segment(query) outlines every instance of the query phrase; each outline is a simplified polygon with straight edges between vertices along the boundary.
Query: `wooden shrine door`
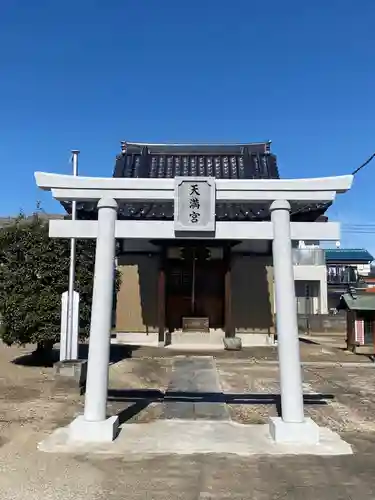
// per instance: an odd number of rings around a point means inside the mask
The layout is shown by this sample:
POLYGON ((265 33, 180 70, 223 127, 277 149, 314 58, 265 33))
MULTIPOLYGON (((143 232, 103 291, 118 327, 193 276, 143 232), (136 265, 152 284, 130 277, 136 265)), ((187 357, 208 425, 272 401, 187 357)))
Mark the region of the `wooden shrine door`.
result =
POLYGON ((166 323, 167 327, 170 331, 182 329, 182 317, 209 317, 209 328, 224 328, 224 274, 225 270, 222 260, 195 261, 195 273, 191 261, 179 260, 168 260, 166 268, 166 323))

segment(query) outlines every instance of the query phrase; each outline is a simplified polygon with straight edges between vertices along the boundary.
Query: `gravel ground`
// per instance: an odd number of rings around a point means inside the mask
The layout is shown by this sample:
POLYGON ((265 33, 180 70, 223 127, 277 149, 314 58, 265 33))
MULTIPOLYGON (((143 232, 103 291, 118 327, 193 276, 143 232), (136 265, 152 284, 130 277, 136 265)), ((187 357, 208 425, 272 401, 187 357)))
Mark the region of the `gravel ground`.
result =
MULTIPOLYGON (((133 359, 143 358, 172 358, 178 355, 182 355, 203 356, 212 355, 217 359, 224 359, 236 361, 240 359, 252 361, 278 361, 277 346, 262 346, 248 347, 244 348, 240 351, 227 351, 223 350, 213 351, 195 351, 189 352, 185 350, 169 349, 164 348, 143 346, 139 347, 129 347, 130 355, 133 359)), ((360 363, 371 364, 372 362, 367 356, 361 355, 357 355, 345 350, 340 343, 340 348, 335 348, 333 344, 319 341, 314 339, 310 339, 305 336, 301 338, 300 347, 301 362, 310 362, 353 363, 360 363)))
MULTIPOLYGON (((374 451, 375 373, 372 368, 330 366, 322 368, 311 366, 304 368, 304 389, 307 400, 311 393, 321 394, 319 404, 306 403, 306 412, 318 423, 339 431, 344 439, 353 445, 355 452, 354 456, 332 457, 272 457, 262 456, 243 459, 239 457, 207 455, 181 457, 164 456, 149 460, 123 461, 121 457, 75 456, 46 454, 37 451, 37 443, 44 439, 55 428, 67 424, 82 410, 83 400, 69 385, 64 386, 54 380, 52 369, 14 364, 12 360, 28 352, 31 348, 17 349, 0 346, 0 499, 15 500, 56 500, 63 499, 118 500, 125 498, 132 500, 182 500, 239 499, 243 500, 310 499, 333 500, 344 499, 369 500, 375 498, 375 464, 374 451)), ((163 404, 157 399, 168 386, 173 360, 171 356, 141 359, 141 348, 134 357, 113 363, 110 370, 109 409, 111 413, 120 413, 125 421, 146 422, 163 416, 163 404)), ((233 419, 242 422, 264 422, 270 414, 277 414, 278 374, 276 365, 262 364, 262 356, 256 363, 242 353, 237 358, 232 355, 215 356, 222 388, 234 398, 229 407, 233 419), (268 396, 267 405, 259 401, 259 394, 268 396)))

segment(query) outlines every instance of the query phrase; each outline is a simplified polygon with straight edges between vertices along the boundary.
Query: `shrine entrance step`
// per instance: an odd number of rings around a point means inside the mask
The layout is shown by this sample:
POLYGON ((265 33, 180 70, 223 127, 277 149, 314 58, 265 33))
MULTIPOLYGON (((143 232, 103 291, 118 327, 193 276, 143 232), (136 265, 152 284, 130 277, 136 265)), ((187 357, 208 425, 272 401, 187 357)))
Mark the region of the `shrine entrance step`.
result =
POLYGON ((167 338, 166 347, 170 349, 180 349, 192 351, 195 350, 224 350, 224 343, 223 341, 225 334, 223 330, 219 329, 217 330, 211 330, 208 332, 192 331, 188 332, 180 330, 171 332, 167 338))

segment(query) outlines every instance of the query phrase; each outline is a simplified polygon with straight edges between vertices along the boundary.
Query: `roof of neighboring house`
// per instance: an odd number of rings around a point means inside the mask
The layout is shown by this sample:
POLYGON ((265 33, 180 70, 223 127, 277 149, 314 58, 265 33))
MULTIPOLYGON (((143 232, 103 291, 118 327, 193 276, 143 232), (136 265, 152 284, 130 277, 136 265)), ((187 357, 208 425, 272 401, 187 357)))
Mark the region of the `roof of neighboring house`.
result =
MULTIPOLYGON (((258 143, 212 145, 214 144, 159 144, 123 142, 121 154, 117 156, 113 176, 129 178, 173 178, 177 176, 202 176, 214 177, 218 179, 279 179, 279 174, 276 156, 271 153, 270 141, 258 143)), ((216 219, 220 221, 270 220, 269 203, 216 203, 216 219)), ((120 202, 118 214, 119 219, 173 220, 173 202, 163 203, 151 203, 146 201, 133 203, 120 202)), ((326 211, 330 203, 300 204, 294 203, 292 207, 291 219, 295 221, 314 221, 326 211)), ((85 202, 77 205, 81 218, 96 218, 96 203, 85 202)), ((65 208, 70 212, 70 203, 64 203, 65 208)))
POLYGON ((368 263, 374 260, 374 257, 365 249, 347 249, 335 248, 333 249, 326 249, 325 254, 326 262, 339 262, 364 263, 368 263))
POLYGON ((350 310, 375 311, 375 294, 369 293, 358 294, 355 299, 350 293, 346 293, 341 296, 340 306, 350 310))

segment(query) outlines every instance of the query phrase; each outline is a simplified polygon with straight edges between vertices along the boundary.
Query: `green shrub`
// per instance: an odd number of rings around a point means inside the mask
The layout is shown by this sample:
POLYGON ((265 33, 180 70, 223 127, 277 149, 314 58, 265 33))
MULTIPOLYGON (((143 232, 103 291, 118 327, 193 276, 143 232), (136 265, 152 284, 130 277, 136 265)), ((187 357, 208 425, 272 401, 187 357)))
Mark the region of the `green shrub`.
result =
MULTIPOLYGON (((54 343, 59 341, 61 308, 61 294, 68 289, 68 282, 70 255, 70 240, 48 238, 48 221, 37 214, 28 219, 21 215, 11 223, 0 229, 0 311, 1 323, 0 336, 7 345, 33 343, 38 344, 38 349, 50 349, 54 343)), ((95 254, 95 240, 76 240, 76 271, 75 288, 80 294, 80 336, 84 337, 89 334, 95 254)))

